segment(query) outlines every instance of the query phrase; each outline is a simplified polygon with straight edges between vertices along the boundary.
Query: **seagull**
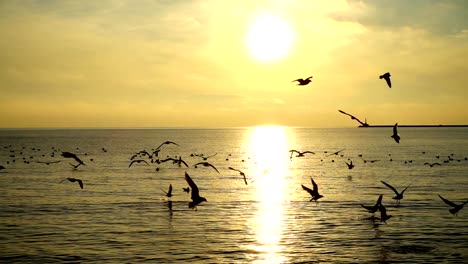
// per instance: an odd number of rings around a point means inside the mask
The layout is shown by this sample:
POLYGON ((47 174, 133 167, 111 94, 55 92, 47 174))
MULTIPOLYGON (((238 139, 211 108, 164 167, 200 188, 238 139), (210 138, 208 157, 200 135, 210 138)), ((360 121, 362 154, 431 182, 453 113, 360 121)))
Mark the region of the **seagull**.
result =
MULTIPOLYGON (((62 161, 59 160, 57 161, 36 161, 36 163, 42 163, 48 165, 55 163, 58 163, 62 161)), ((82 164, 77 164, 80 165, 82 164)))
POLYGON ((392 186, 389 184, 383 181, 381 181, 382 183, 395 192, 396 196, 391 199, 393 199, 397 201, 397 204, 400 204, 400 200, 403 199, 403 195, 406 190, 409 186, 409 185, 400 193, 392 186))
POLYGON ((341 149, 343 150, 340 150, 329 155, 327 157, 334 155, 337 155, 341 152, 345 150, 346 149, 341 149))
POLYGON ((166 141, 164 142, 157 147, 156 150, 158 150, 164 145, 169 144, 173 144, 179 146, 181 146, 176 143, 172 141, 166 141))
POLYGON ((390 219, 393 216, 391 215, 387 215, 386 211, 386 207, 385 209, 384 205, 380 204, 379 208, 380 214, 381 212, 381 217, 380 221, 386 223, 386 220, 390 219))
POLYGON ((350 116, 352 120, 356 120, 358 122, 364 127, 368 127, 369 125, 368 126, 366 119, 365 122, 360 121, 358 118, 352 115, 341 110, 338 110, 340 113, 350 116))
POLYGON ((183 164, 187 167, 189 167, 185 161, 184 162, 180 156, 179 157, 178 159, 170 158, 169 158, 162 160, 159 161, 162 162, 173 161, 174 164, 178 164, 180 167, 182 163, 183 164))
POLYGON ((376 204, 373 206, 366 206, 362 204, 360 204, 360 205, 367 210, 368 210, 369 213, 375 213, 378 209, 379 211, 379 207, 381 204, 382 199, 383 195, 381 194, 380 194, 378 199, 377 200, 376 204))
POLYGON ((361 158, 365 164, 366 163, 368 162, 373 163, 381 160, 368 160, 361 158))
POLYGON ((430 163, 426 162, 426 163, 423 164, 426 165, 430 165, 428 166, 432 167, 436 165, 440 165, 439 166, 442 164, 435 162, 437 163, 430 163))
POLYGON ((66 178, 59 182, 60 183, 66 180, 70 181, 71 182, 78 182, 81 189, 83 189, 83 183, 81 179, 73 178, 67 177, 69 178, 66 178))
POLYGON ((389 86, 390 89, 391 87, 391 82, 390 78, 391 76, 389 72, 388 72, 384 74, 379 76, 380 79, 385 79, 385 82, 386 80, 388 86, 389 86))
POLYGON ((307 77, 306 79, 299 78, 301 79, 297 79, 293 81, 291 82, 293 82, 297 81, 298 83, 297 85, 303 86, 309 84, 312 80, 310 79, 314 77, 313 76, 309 76, 311 77, 307 77))
POLYGON ((194 164, 195 169, 197 166, 198 165, 202 165, 206 167, 211 167, 219 173, 220 173, 216 167, 211 164, 207 162, 201 162, 194 164))
POLYGON ((290 158, 292 158, 293 154, 293 153, 297 153, 296 157, 302 157, 306 154, 315 154, 315 152, 309 151, 300 152, 300 151, 292 149, 293 150, 288 151, 291 153, 290 158))
POLYGON ((311 180, 313 187, 313 189, 311 189, 301 184, 302 188, 309 193, 312 197, 310 201, 316 201, 321 198, 324 197, 323 195, 319 194, 318 190, 318 186, 317 185, 311 176, 311 180))
POLYGON ((351 159, 350 163, 345 162, 350 170, 354 168, 355 166, 352 161, 351 159))
POLYGON ((62 152, 62 154, 61 155, 66 158, 72 158, 76 160, 80 165, 85 165, 82 160, 77 157, 77 155, 70 152, 62 152))
POLYGON ((171 185, 170 183, 169 188, 167 192, 163 190, 163 191, 167 197, 170 197, 168 198, 172 197, 172 183, 171 185))
POLYGON ((196 206, 202 202, 207 202, 206 198, 200 196, 199 194, 199 190, 197 186, 188 174, 189 173, 185 172, 185 179, 191 188, 192 188, 191 195, 192 202, 189 202, 189 208, 194 209, 196 209, 196 206))
POLYGON ((144 160, 139 159, 141 160, 134 160, 129 164, 129 168, 136 162, 137 163, 141 163, 142 162, 147 163, 145 164, 149 166, 148 162, 144 160))
POLYGON ((393 128, 393 135, 391 136, 398 144, 400 140, 400 135, 399 137, 397 129, 398 123, 396 123, 393 128))
POLYGON ((240 170, 232 168, 233 167, 228 167, 228 169, 233 170, 239 172, 241 176, 243 176, 244 181, 245 185, 248 185, 246 178, 246 177, 245 173, 240 170))
POLYGON ((440 195, 438 195, 442 200, 445 203, 454 208, 449 209, 449 212, 455 215, 459 212, 468 201, 466 201, 463 203, 458 205, 444 198, 440 195))

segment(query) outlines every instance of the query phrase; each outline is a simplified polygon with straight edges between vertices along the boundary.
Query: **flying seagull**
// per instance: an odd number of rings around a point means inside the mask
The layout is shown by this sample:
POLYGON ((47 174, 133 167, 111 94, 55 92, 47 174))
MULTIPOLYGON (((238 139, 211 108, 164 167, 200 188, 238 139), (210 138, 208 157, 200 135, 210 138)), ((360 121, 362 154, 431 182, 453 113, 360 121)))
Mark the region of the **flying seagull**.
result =
POLYGON ((352 161, 351 159, 350 163, 345 162, 350 170, 354 168, 355 166, 352 161))
POLYGON ((206 198, 200 196, 199 194, 199 190, 197 186, 188 174, 189 173, 185 172, 185 179, 191 188, 191 196, 192 202, 189 202, 189 208, 194 209, 196 209, 196 206, 202 202, 207 202, 206 198))
POLYGON ((319 194, 318 190, 318 186, 317 185, 311 176, 311 180, 313 187, 313 189, 311 189, 301 184, 302 188, 309 193, 312 197, 310 201, 316 201, 321 198, 324 197, 323 195, 319 194))
POLYGON ((85 165, 82 160, 78 158, 76 154, 69 152, 62 152, 62 154, 61 155, 66 158, 72 158, 77 161, 80 165, 85 165))
POLYGON ((309 84, 312 80, 310 79, 314 77, 313 76, 309 76, 311 77, 308 77, 305 79, 300 78, 293 81, 291 82, 296 82, 297 80, 298 84, 296 85, 303 86, 309 84))
POLYGON ((81 189, 83 189, 83 183, 81 179, 73 178, 67 177, 69 178, 66 178, 59 182, 60 183, 66 180, 70 181, 71 182, 78 182, 81 189))
POLYGON ((366 119, 365 122, 360 121, 358 118, 352 115, 341 110, 338 110, 340 113, 350 116, 352 120, 355 120, 361 124, 362 126, 366 127, 370 126, 367 123, 366 119))
POLYGON ((427 162, 423 164, 426 165, 430 165, 428 166, 432 167, 436 165, 441 166, 441 164, 436 162, 437 163, 430 163, 427 162))
POLYGON ((168 198, 172 197, 172 183, 171 185, 170 183, 169 188, 167 192, 163 190, 163 191, 167 197, 170 197, 168 198))
POLYGON ((379 76, 380 79, 385 79, 386 82, 390 89, 391 87, 391 82, 390 78, 391 76, 389 72, 388 72, 384 74, 379 76))
POLYGON ((409 185, 404 189, 402 190, 404 191, 399 192, 392 186, 389 184, 383 181, 381 181, 382 183, 392 190, 393 190, 396 195, 396 196, 392 198, 392 199, 396 200, 397 204, 399 204, 401 199, 403 199, 403 195, 405 191, 406 191, 409 186, 409 185))
POLYGON ((187 167, 189 167, 187 163, 183 160, 182 159, 180 155, 178 159, 173 158, 169 158, 162 160, 159 161, 162 163, 169 161, 173 161, 174 164, 178 164, 179 168, 180 167, 182 163, 183 164, 187 167))
POLYGON ((397 130, 398 124, 399 123, 396 123, 393 128, 393 135, 391 136, 398 144, 400 140, 400 137, 397 130))
POLYGON ((195 169, 197 166, 198 165, 202 165, 206 167, 211 167, 219 173, 220 173, 217 168, 213 165, 207 162, 201 162, 194 164, 195 169))
POLYGON ((243 176, 244 181, 245 185, 248 185, 246 178, 246 177, 245 173, 240 170, 232 168, 233 167, 228 167, 228 169, 233 170, 239 172, 240 175, 243 176))
POLYGON ((176 143, 172 141, 166 141, 164 142, 157 147, 156 150, 160 149, 163 145, 169 144, 173 144, 179 146, 181 146, 176 143))
POLYGON ((381 217, 380 221, 385 223, 386 225, 386 221, 392 217, 392 215, 387 215, 386 211, 386 207, 385 209, 384 205, 380 204, 379 208, 380 214, 381 212, 381 217))
POLYGON ((130 164, 129 163, 129 168, 135 163, 141 163, 142 162, 147 163, 145 164, 149 166, 149 164, 146 160, 142 160, 140 159, 138 160, 132 160, 130 164))
POLYGON ((303 151, 303 152, 296 150, 293 149, 289 151, 291 153, 290 158, 292 158, 293 154, 293 153, 297 153, 296 157, 302 157, 306 154, 315 154, 315 152, 309 151, 303 151))
POLYGON ((337 155, 341 152, 345 150, 346 149, 341 149, 343 150, 340 150, 328 155, 327 157, 334 155, 337 155))
POLYGON ((360 204, 361 206, 367 210, 368 210, 369 213, 375 213, 378 209, 379 211, 379 205, 380 207, 383 195, 381 194, 380 194, 375 205, 373 206, 366 206, 362 204, 360 204))
POLYGON ((450 201, 445 198, 444 199, 441 195, 437 195, 442 199, 443 202, 454 208, 449 209, 449 212, 455 215, 459 212, 468 201, 466 201, 463 203, 458 205, 450 201))

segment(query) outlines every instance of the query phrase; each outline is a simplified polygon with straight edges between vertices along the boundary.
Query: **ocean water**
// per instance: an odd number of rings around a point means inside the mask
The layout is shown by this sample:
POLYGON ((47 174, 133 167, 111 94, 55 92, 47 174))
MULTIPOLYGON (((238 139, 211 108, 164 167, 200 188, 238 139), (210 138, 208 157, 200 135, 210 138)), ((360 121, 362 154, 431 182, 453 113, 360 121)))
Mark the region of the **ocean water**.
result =
POLYGON ((438 194, 457 203, 468 200, 468 128, 400 128, 401 141, 399 145, 390 137, 392 128, 317 129, 278 127, 253 127, 233 129, 160 129, 0 130, 0 165, 5 167, 0 173, 0 263, 11 263, 301 263, 468 263, 468 208, 463 208, 456 217, 448 211, 449 207, 439 198, 438 194), (136 163, 129 167, 131 155, 143 150, 150 152, 167 140, 178 144, 163 144, 157 158, 180 157, 188 164, 189 168, 168 162, 157 164, 144 157, 148 164, 136 163), (181 189, 188 186, 184 178, 185 172, 190 175, 207 201, 199 205, 196 210, 188 209, 190 195, 181 189), (374 205, 379 194, 383 194, 383 204, 392 217, 384 223, 379 221, 380 214, 376 212, 374 220, 359 204, 374 205), (301 184, 312 188, 311 177, 316 181, 323 197, 317 202, 310 202, 310 195, 301 188, 301 184), (409 185, 399 206, 395 203, 393 191, 382 184, 382 179, 401 191, 409 185), (61 151, 74 152, 87 165, 72 169, 76 161, 60 156, 61 151), (302 157, 290 156, 290 149, 316 152, 302 157), (85 185, 82 190, 76 182, 60 181, 67 177, 80 178, 85 185), (204 160, 218 168, 219 174, 212 167, 192 166, 204 160), (227 167, 241 170, 247 175, 247 186, 240 174, 227 167), (173 187, 173 198, 164 196, 170 183, 173 187), (351 160, 356 165, 351 171, 345 163, 351 160), (440 162, 441 166, 429 167, 426 163, 440 162))

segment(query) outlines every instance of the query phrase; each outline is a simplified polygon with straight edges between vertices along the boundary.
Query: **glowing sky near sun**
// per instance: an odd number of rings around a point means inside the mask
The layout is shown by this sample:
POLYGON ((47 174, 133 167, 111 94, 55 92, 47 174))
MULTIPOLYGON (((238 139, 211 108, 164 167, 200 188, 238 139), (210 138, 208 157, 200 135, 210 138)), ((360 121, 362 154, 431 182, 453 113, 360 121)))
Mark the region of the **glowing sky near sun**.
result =
POLYGON ((20 1, 6 0, 0 2, 0 128, 15 127, 216 127, 249 126, 268 124, 315 127, 352 127, 358 124, 337 112, 338 108, 352 113, 372 124, 468 124, 467 90, 468 72, 468 1, 341 1, 337 0, 297 1, 88 1, 20 1), (306 86, 297 86, 290 81, 314 75, 312 83, 306 86), (378 76, 388 70, 392 75, 392 90, 378 76))

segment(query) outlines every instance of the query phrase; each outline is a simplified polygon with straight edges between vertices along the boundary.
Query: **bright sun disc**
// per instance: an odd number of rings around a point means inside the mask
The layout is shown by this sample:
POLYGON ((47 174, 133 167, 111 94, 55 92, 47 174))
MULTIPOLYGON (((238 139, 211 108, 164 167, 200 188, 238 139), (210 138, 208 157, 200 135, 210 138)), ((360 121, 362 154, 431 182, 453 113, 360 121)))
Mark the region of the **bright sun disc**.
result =
POLYGON ((288 23, 280 17, 269 14, 262 14, 255 17, 250 26, 246 36, 246 45, 251 55, 256 59, 263 62, 273 61, 285 57, 288 53, 292 45, 294 38, 294 34, 288 23))

